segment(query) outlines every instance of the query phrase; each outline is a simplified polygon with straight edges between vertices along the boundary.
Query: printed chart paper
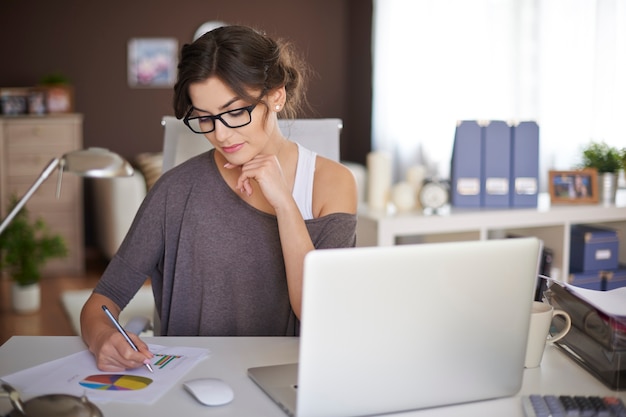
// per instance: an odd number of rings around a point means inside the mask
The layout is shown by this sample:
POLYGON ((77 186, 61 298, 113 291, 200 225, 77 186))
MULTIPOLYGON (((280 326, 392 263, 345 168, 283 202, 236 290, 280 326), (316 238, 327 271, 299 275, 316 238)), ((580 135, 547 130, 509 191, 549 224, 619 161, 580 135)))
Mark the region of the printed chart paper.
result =
POLYGON ((97 368, 93 355, 86 350, 0 378, 10 384, 22 394, 35 395, 58 393, 80 396, 84 395, 92 402, 107 402, 114 401, 135 403, 152 404, 171 388, 191 369, 199 362, 209 356, 209 350, 204 348, 182 347, 169 347, 158 345, 148 345, 154 356, 151 363, 155 373, 151 373, 143 366, 136 369, 110 373, 101 371, 97 368))
POLYGON ((565 284, 566 288, 573 293, 608 315, 615 317, 626 317, 626 287, 622 287, 607 291, 600 291, 583 288, 568 284, 565 284))

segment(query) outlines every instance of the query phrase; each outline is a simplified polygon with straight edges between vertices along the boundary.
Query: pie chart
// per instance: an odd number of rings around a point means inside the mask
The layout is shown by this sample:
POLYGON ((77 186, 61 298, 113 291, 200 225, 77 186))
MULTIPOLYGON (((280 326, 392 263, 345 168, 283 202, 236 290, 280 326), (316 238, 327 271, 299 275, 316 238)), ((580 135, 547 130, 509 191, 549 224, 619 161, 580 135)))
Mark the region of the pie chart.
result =
POLYGON ((152 379, 140 376, 121 374, 97 374, 88 376, 79 382, 80 385, 87 388, 96 390, 119 391, 128 391, 139 390, 145 388, 152 383, 152 379))

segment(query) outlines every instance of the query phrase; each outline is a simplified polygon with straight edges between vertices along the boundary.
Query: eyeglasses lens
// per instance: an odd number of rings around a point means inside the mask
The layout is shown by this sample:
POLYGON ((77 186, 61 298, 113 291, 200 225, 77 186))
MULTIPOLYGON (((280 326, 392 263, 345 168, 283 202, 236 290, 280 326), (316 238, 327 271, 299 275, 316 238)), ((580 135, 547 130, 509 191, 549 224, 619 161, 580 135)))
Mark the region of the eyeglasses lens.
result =
POLYGON ((197 133, 207 133, 212 132, 215 128, 215 119, 219 119, 224 125, 230 128, 236 128, 244 126, 251 122, 251 113, 253 109, 249 107, 246 107, 225 112, 215 116, 203 116, 188 118, 187 123, 192 130, 197 133))

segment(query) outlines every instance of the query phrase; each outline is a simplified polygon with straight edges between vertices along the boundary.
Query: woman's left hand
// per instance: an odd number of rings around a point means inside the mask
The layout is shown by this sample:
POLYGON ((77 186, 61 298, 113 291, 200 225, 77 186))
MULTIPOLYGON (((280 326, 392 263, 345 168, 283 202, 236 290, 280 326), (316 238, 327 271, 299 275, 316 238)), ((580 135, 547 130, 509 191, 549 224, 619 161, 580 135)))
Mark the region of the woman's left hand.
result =
MULTIPOLYGON (((279 161, 275 155, 257 155, 253 159, 241 166, 241 173, 238 179, 236 188, 250 196, 253 194, 253 187, 249 180, 254 179, 259 186, 264 196, 271 205, 275 208, 279 207, 292 196, 284 176, 279 161)), ((237 166, 227 162, 224 167, 228 169, 234 168, 237 166)))

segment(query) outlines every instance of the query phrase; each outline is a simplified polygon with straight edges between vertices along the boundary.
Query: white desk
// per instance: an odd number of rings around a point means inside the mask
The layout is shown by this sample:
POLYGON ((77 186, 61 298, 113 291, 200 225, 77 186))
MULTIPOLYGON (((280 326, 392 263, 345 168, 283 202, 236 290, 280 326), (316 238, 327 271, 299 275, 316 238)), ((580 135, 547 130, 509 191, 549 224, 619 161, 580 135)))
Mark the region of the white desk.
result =
MULTIPOLYGON (((152 406, 118 403, 97 404, 105 415, 122 417, 135 415, 170 416, 270 416, 283 417, 287 416, 247 377, 247 368, 262 365, 296 362, 298 354, 298 339, 293 337, 255 338, 158 337, 144 339, 149 343, 180 346, 197 346, 209 348, 212 355, 187 374, 183 380, 201 377, 214 377, 221 378, 230 383, 235 392, 235 400, 226 406, 211 408, 200 405, 183 389, 180 383, 152 406)), ((618 396, 626 402, 626 392, 611 391, 554 347, 547 347, 541 367, 524 371, 524 381, 520 392, 516 397, 403 413, 404 417, 414 416, 477 417, 494 416, 523 417, 519 396, 536 393, 547 394, 618 396)), ((15 336, 0 347, 0 375, 5 375, 85 349, 80 337, 15 336)), ((6 414, 11 408, 7 399, 0 399, 0 413, 6 414)))

